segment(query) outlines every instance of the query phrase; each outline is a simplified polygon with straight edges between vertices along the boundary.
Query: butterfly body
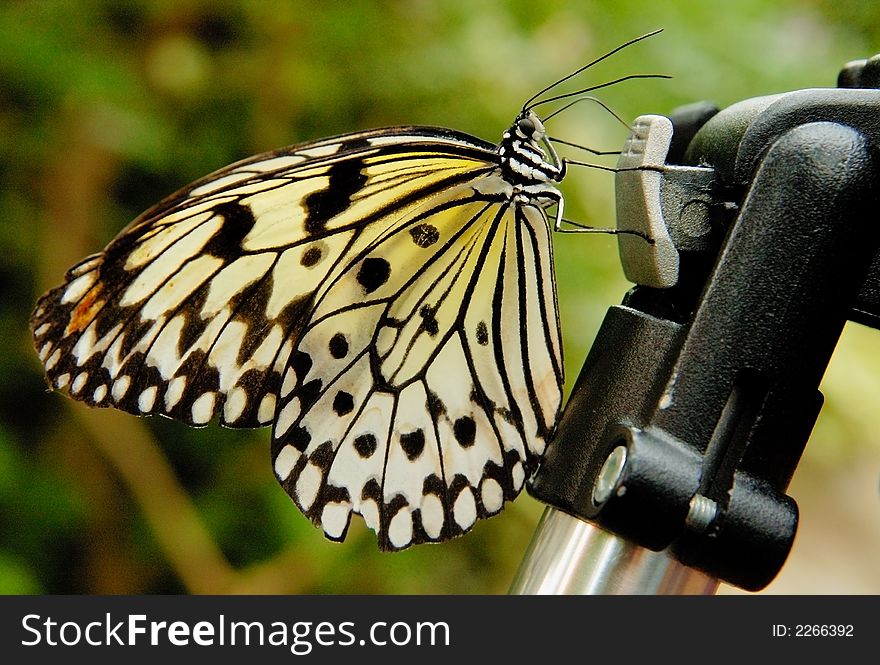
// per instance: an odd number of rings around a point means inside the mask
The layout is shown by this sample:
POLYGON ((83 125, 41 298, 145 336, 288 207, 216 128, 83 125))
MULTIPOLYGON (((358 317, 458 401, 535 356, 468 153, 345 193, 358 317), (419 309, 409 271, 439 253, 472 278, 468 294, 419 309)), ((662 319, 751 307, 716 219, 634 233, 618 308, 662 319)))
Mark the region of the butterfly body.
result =
POLYGON ((563 204, 556 186, 565 170, 545 141, 538 116, 524 110, 497 146, 449 129, 397 127, 340 136, 260 155, 229 166, 176 193, 132 222, 100 253, 88 257, 67 272, 65 283, 40 299, 31 321, 36 347, 51 386, 93 406, 111 406, 140 415, 161 414, 197 427, 215 420, 228 427, 272 426, 272 463, 277 478, 302 511, 332 539, 344 539, 352 512, 362 515, 386 550, 445 540, 470 530, 478 518, 495 514, 517 494, 536 467, 558 420, 563 374, 547 207, 563 204))

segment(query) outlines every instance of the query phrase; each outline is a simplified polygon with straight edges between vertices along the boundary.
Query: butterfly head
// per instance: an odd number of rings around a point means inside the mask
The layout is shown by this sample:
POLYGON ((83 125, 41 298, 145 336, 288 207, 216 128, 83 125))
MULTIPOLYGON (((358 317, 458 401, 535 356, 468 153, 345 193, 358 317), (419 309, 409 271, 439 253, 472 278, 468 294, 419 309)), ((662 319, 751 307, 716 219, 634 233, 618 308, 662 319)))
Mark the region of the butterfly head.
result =
POLYGON ((516 185, 530 185, 560 181, 564 173, 561 163, 555 151, 548 141, 545 128, 540 118, 531 110, 524 109, 505 133, 499 146, 499 153, 502 163, 502 171, 506 180, 516 185))

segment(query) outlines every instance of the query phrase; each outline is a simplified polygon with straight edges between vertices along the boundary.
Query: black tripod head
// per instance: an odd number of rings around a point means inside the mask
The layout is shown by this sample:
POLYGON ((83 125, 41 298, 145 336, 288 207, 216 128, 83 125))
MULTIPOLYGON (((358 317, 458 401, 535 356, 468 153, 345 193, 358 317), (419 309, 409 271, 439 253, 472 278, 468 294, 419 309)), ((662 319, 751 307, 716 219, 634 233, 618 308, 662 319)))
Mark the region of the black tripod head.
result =
POLYGON ((845 66, 836 88, 803 90, 747 100, 720 111, 708 104, 695 104, 670 115, 639 117, 622 156, 617 182, 618 228, 639 231, 655 240, 652 246, 636 235, 619 235, 622 262, 628 278, 635 283, 620 305, 610 308, 575 385, 555 439, 529 489, 534 496, 553 507, 592 522, 644 548, 667 551, 684 564, 745 589, 756 590, 770 582, 783 565, 795 536, 798 514, 795 502, 785 493, 823 402, 818 386, 847 319, 880 329, 880 56, 845 66))

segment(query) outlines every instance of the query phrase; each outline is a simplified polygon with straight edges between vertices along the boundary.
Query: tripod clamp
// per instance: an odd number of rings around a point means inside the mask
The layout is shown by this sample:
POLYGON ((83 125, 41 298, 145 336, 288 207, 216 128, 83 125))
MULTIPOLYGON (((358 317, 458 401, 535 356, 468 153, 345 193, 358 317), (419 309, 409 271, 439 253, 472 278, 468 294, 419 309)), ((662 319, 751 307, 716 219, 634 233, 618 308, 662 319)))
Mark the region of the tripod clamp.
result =
POLYGON ((621 260, 627 277, 636 284, 620 305, 610 308, 573 389, 554 440, 528 491, 553 508, 593 523, 641 547, 666 552, 685 565, 745 589, 760 590, 779 572, 790 550, 799 518, 796 503, 785 493, 823 402, 818 386, 847 319, 880 329, 880 226, 876 220, 880 182, 880 56, 845 66, 836 89, 811 89, 746 100, 719 112, 707 103, 686 107, 667 117, 646 115, 637 120, 620 160, 617 180, 618 228, 639 231, 654 239, 652 246, 635 235, 618 235, 621 260))

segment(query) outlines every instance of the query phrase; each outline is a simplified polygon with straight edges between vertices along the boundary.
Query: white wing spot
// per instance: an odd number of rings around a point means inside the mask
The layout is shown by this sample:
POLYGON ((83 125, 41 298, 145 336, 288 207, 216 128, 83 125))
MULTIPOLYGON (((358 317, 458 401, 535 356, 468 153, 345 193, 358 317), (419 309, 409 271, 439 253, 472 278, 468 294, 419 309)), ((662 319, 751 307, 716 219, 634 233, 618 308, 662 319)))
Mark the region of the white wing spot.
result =
POLYGON ((238 171, 247 173, 272 171, 287 168, 299 163, 305 161, 304 157, 297 155, 285 155, 243 165, 238 171))
POLYGON ((102 401, 106 397, 107 391, 107 386, 103 384, 96 388, 93 394, 93 400, 97 403, 102 401))
POLYGON ((525 474, 524 469, 521 462, 518 461, 513 467, 511 471, 513 485, 514 491, 519 491, 523 485, 525 478, 525 474))
POLYGON ((182 397, 187 384, 187 376, 177 376, 170 381, 165 392, 164 400, 166 409, 171 409, 179 402, 182 397))
POLYGON ((483 505, 487 512, 492 513, 498 512, 501 508, 503 504, 503 490, 497 481, 492 478, 485 478, 481 485, 481 497, 483 505))
POLYGON ((321 520, 322 527, 327 535, 332 538, 340 538, 344 532, 349 520, 351 504, 347 502, 331 502, 326 504, 322 511, 321 520))
POLYGON ((282 408, 275 423, 275 431, 274 436, 277 439, 284 435, 290 428, 298 416, 300 411, 300 405, 299 398, 293 398, 282 408))
POLYGON ((296 492, 300 503, 304 511, 308 511, 311 507, 315 500, 323 478, 323 474, 320 468, 311 463, 305 465, 296 482, 296 492))
POLYGON ((295 385, 296 381, 295 373, 292 368, 288 368, 285 373, 280 393, 281 397, 286 397, 293 389, 295 385))
POLYGON ((66 304, 76 300, 79 300, 94 283, 96 279, 96 273, 87 273, 78 277, 69 284, 65 292, 60 300, 61 304, 66 304))
POLYGON ((138 398, 138 407, 142 413, 150 412, 154 406, 157 394, 157 386, 151 386, 141 392, 138 398))
POLYGON ((47 356, 51 351, 53 346, 51 341, 47 341, 40 349, 38 355, 41 361, 45 362, 47 356))
POLYGON ((334 144, 320 145, 316 147, 302 149, 297 151, 297 155, 303 155, 309 157, 320 157, 335 154, 341 148, 342 144, 340 143, 332 143, 334 144))
POLYGON ((457 497, 453 507, 453 515, 456 522, 462 529, 467 529, 476 521, 476 506, 473 494, 470 487, 465 487, 457 497))
POLYGON ((379 525, 379 511, 376 502, 368 499, 362 502, 359 509, 362 516, 367 527, 375 531, 378 531, 379 525))
POLYGON ((68 383, 70 379, 70 373, 65 373, 57 377, 56 382, 56 387, 59 389, 63 389, 68 383))
POLYGON ((85 260, 78 265, 71 269, 71 276, 79 276, 98 267, 102 261, 102 256, 96 255, 85 260))
POLYGON ((77 364, 81 365, 97 351, 96 346, 96 326, 93 321, 86 329, 79 338, 72 351, 76 359, 77 364))
POLYGON ((409 511, 404 508, 398 511, 392 519, 388 529, 388 536, 392 545, 397 548, 402 548, 409 544, 412 540, 413 534, 413 524, 412 517, 409 511))
POLYGON ((271 423, 274 413, 276 401, 275 396, 271 394, 266 394, 262 399, 258 411, 257 418, 259 423, 264 424, 271 423))
POLYGON ((216 397, 216 393, 212 391, 204 393, 193 402, 191 410, 193 421, 198 424, 203 424, 208 422, 211 418, 213 414, 216 397))
POLYGON ((84 386, 88 379, 88 372, 82 372, 77 375, 72 384, 71 388, 71 392, 76 393, 80 392, 84 386))
POLYGON ((424 140, 424 137, 416 134, 407 136, 403 136, 397 134, 393 135, 382 136, 382 135, 372 137, 367 140, 370 146, 379 146, 387 144, 395 144, 413 142, 424 140))
POLYGON ((55 351, 48 359, 45 363, 46 370, 50 370, 59 362, 61 355, 61 349, 56 349, 55 351))
POLYGON ((114 400, 119 401, 124 397, 130 387, 131 381, 130 376, 126 375, 123 375, 114 382, 111 390, 111 394, 114 400))
POLYGON ((50 327, 50 323, 42 323, 34 332, 35 337, 42 337, 45 333, 50 327))
POLYGON ((232 423, 239 419, 247 405, 247 394, 245 390, 237 385, 229 394, 224 405, 224 418, 227 422, 232 423))
POLYGON ((53 345, 51 341, 47 341, 40 349, 38 355, 39 359, 43 362, 45 362, 47 357, 51 352, 53 345))
POLYGON ((435 539, 439 537, 443 527, 444 521, 444 515, 442 503, 439 497, 433 494, 430 494, 424 497, 421 509, 421 515, 422 525, 426 533, 430 538, 435 539))
POLYGON ((205 184, 190 191, 189 196, 192 197, 200 196, 220 189, 223 187, 230 187, 234 184, 250 177, 252 174, 244 172, 230 174, 205 183, 205 184))
POLYGON ((285 481, 289 476, 301 454, 296 448, 288 444, 281 449, 275 459, 274 466, 275 473, 279 481, 285 481))

